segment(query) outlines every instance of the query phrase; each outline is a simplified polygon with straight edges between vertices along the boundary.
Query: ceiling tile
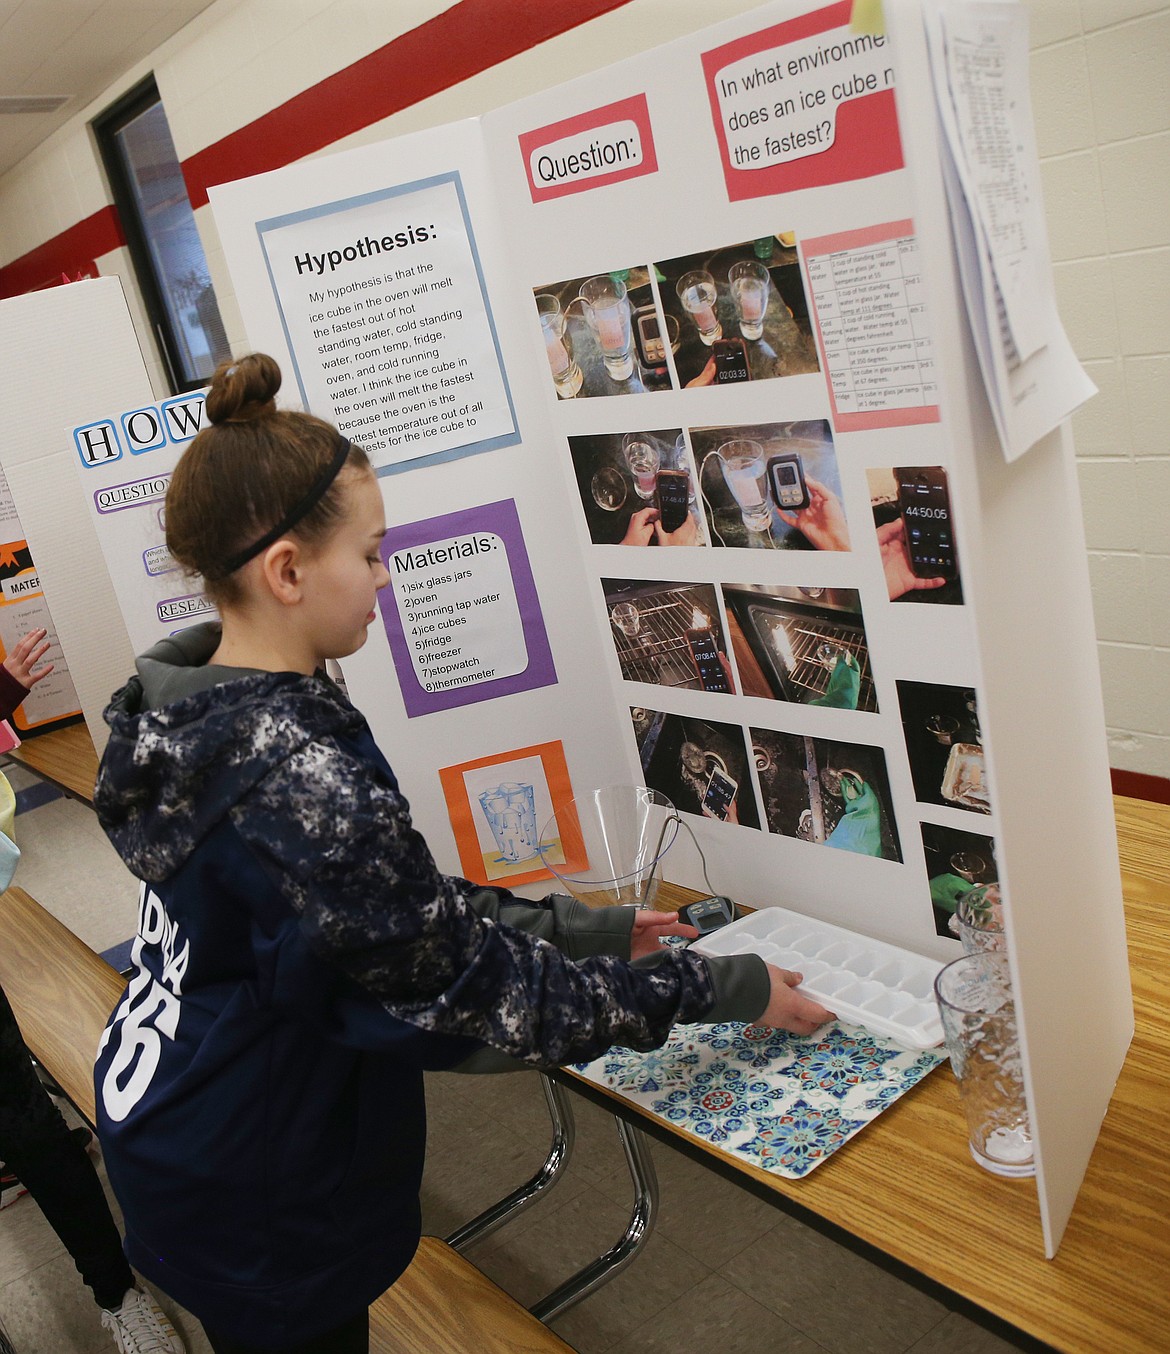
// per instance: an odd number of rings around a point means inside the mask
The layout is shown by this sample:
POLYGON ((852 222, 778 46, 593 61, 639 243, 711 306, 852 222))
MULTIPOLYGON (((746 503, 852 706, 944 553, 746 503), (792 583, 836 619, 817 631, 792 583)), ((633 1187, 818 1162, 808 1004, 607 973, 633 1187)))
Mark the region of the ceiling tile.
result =
POLYGON ((69 94, 69 102, 55 113, 0 115, 0 175, 5 172, 93 100, 213 2, 207 0, 41 0, 0 0, 0 44, 5 56, 0 68, 0 94, 69 94))

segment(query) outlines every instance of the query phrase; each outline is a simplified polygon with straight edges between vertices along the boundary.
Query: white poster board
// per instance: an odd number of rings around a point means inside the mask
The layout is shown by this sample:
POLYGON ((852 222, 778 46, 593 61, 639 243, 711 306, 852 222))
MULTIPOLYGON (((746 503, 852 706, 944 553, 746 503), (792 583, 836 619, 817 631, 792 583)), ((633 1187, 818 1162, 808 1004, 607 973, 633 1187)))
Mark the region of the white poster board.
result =
POLYGON ((101 711, 133 670, 133 654, 116 596, 72 464, 76 454, 63 429, 92 419, 95 409, 132 407, 153 399, 148 377, 118 277, 78 282, 0 301, 0 360, 5 376, 0 388, 0 424, 4 431, 3 466, 29 545, 91 737, 100 753, 108 735, 101 711))
POLYGON ((3 471, 0 464, 0 657, 6 657, 27 633, 44 628, 49 645, 36 666, 51 665, 53 670, 39 680, 9 719, 20 733, 51 726, 80 712, 78 700, 32 556, 3 471))

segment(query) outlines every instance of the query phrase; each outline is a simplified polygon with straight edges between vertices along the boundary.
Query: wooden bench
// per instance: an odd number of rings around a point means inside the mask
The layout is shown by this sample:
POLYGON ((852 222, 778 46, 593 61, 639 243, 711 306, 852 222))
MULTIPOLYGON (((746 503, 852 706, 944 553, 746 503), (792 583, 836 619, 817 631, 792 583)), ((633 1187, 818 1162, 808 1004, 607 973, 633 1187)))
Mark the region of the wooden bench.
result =
POLYGON ((424 1237, 412 1265, 370 1310, 371 1354, 571 1354, 573 1349, 444 1242, 434 1237, 424 1237))
POLYGON ((0 980, 30 1051, 86 1121, 94 1125, 93 1063, 100 1037, 110 1013, 125 989, 126 979, 18 886, 0 894, 0 980))
MULTIPOLYGON (((22 889, 13 886, 0 896, 0 979, 29 1049, 85 1119, 94 1125, 93 1057, 109 1014, 123 993, 127 981, 22 889)), ((425 1236, 409 1269, 371 1308, 371 1354, 573 1354, 570 1347, 442 1240, 425 1236)))

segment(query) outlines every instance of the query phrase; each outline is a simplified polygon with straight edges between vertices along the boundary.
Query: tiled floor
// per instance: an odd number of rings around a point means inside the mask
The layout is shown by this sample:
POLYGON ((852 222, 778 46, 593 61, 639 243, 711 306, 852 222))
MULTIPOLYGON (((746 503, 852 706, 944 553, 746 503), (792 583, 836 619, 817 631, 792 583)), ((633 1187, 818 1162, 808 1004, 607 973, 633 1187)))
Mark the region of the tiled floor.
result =
MULTIPOLYGON (((559 1334, 582 1354, 832 1354, 1003 1354, 1014 1348, 894 1275, 845 1249, 667 1147, 651 1147, 660 1181, 661 1210, 646 1251, 622 1275, 552 1323, 559 1334)), ((443 1236, 535 1172, 548 1148, 549 1123, 538 1079, 524 1073, 491 1077, 432 1076, 429 1080, 430 1147, 423 1191, 424 1230, 443 1236)), ((565 1176, 548 1197, 467 1253, 470 1259, 523 1303, 532 1304, 615 1241, 625 1226, 633 1194, 611 1117, 575 1096, 577 1144, 565 1176)), ((101 952, 127 941, 135 926, 136 888, 85 806, 33 792, 16 823, 22 857, 17 882, 101 952)), ((0 1211, 0 1316, 19 1354, 101 1354, 113 1347, 87 1291, 31 1198, 0 1211)), ((192 1354, 206 1354, 209 1348, 195 1319, 164 1299, 192 1354)), ((16 790, 36 784, 27 772, 8 769, 16 790)))

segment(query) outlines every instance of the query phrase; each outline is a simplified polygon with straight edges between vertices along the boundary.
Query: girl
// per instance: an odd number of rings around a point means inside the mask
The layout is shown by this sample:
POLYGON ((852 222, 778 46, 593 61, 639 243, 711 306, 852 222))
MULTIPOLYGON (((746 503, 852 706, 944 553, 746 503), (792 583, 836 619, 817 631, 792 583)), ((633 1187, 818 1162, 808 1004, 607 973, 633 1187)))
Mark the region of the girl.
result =
POLYGON ((792 989, 799 978, 751 958, 712 961, 658 945, 660 934, 695 934, 670 917, 621 909, 593 912, 561 897, 534 904, 439 873, 363 717, 321 672, 325 660, 348 656, 363 645, 386 574, 378 549, 386 528, 381 491, 365 455, 317 417, 275 409, 281 373, 271 358, 255 354, 216 370, 205 408, 210 420, 177 465, 166 501, 167 546, 218 606, 223 624, 191 628, 147 653, 105 714, 111 730, 95 798, 104 829, 142 884, 134 976, 106 1031, 95 1069, 100 1134, 112 1184, 124 1210, 128 1255, 139 1270, 202 1320, 216 1353, 344 1354, 368 1349, 366 1306, 408 1266, 419 1238, 418 1192, 424 1145, 423 1069, 452 1067, 486 1045, 537 1067, 594 1057, 615 1042, 646 1050, 662 1043, 674 1021, 743 1019, 809 1032, 830 1014, 792 989))

